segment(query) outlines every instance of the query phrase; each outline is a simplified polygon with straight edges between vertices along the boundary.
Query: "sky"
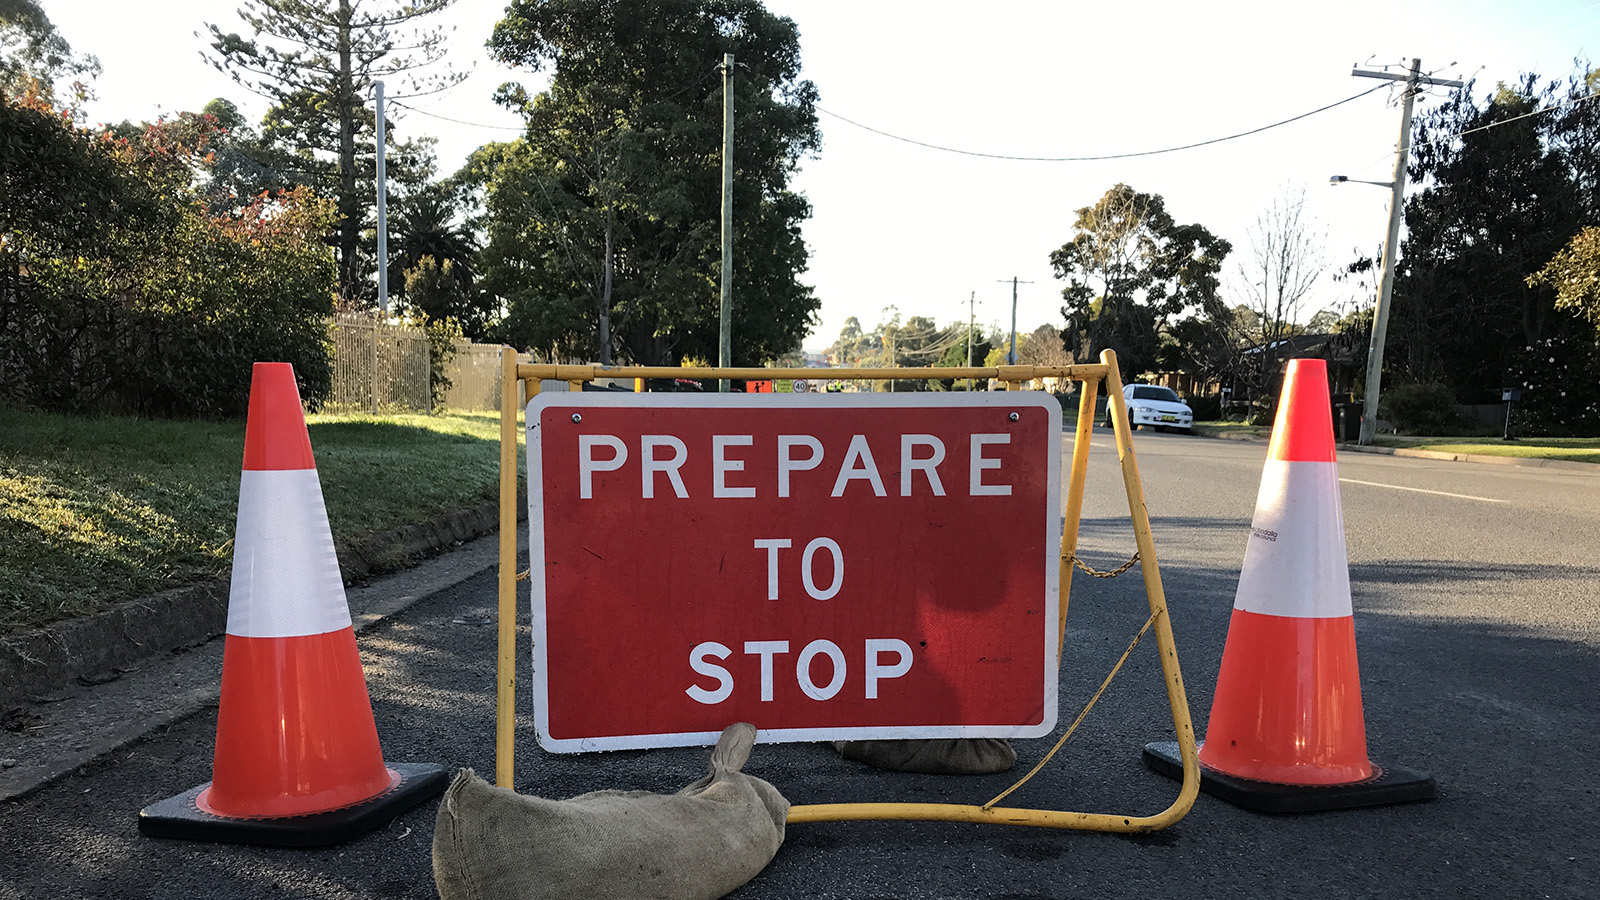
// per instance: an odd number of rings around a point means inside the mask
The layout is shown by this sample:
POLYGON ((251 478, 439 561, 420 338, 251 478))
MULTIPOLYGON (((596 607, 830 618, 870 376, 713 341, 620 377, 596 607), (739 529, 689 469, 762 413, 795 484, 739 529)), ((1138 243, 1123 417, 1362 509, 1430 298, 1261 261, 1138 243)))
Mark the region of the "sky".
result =
MULTIPOLYGON (((1020 334, 1047 323, 1061 325, 1061 289, 1047 258, 1072 237, 1075 214, 1119 182, 1162 197, 1176 221, 1199 224, 1234 244, 1223 275, 1236 280, 1258 218, 1275 200, 1302 194, 1329 272, 1380 246, 1387 225, 1389 190, 1361 184, 1329 185, 1329 175, 1388 183, 1400 121, 1399 89, 1388 88, 1265 132, 1189 150, 1090 162, 1041 162, 994 159, 923 147, 867 130, 970 153, 1050 158, 1142 154, 1253 131, 1348 99, 1382 82, 1352 76, 1352 69, 1400 72, 1416 57, 1434 78, 1476 80, 1481 93, 1526 71, 1564 79, 1576 58, 1600 61, 1600 2, 1593 0, 1344 0, 1338 3, 1255 0, 1097 2, 1028 0, 869 2, 865 0, 767 0, 767 8, 798 23, 804 76, 817 85, 823 141, 819 155, 804 160, 791 185, 810 199, 814 213, 802 229, 813 256, 802 278, 822 301, 806 350, 823 350, 853 315, 868 329, 893 314, 1011 328, 1016 284, 1015 323, 1020 334)), ((203 22, 243 31, 228 0, 164 0, 156 5, 113 0, 43 0, 43 8, 76 51, 97 54, 104 68, 87 111, 90 121, 148 120, 226 96, 254 118, 266 105, 204 62, 203 22)), ((541 75, 509 70, 492 61, 482 45, 504 10, 504 0, 460 0, 437 21, 451 30, 450 61, 471 75, 451 92, 391 111, 396 136, 437 136, 441 172, 454 171, 478 145, 517 136, 520 121, 490 99, 503 81, 542 87, 541 75)), ((1372 302, 1358 287, 1323 276, 1300 312, 1303 322, 1318 310, 1372 302)), ((1438 87, 1418 100, 1420 115, 1446 92, 1438 87)))

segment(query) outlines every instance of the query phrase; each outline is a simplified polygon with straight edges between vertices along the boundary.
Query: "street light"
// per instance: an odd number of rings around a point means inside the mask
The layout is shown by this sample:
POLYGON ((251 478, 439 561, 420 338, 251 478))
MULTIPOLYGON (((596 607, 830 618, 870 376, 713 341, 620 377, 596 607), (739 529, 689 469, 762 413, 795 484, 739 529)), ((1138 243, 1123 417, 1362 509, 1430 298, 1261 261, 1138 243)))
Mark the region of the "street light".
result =
POLYGON ((1341 175, 1330 176, 1329 183, 1334 186, 1350 182, 1376 185, 1390 189, 1392 193, 1387 234, 1382 250, 1380 288, 1374 315, 1368 356, 1363 403, 1363 413, 1358 440, 1359 445, 1371 445, 1376 432, 1383 354, 1393 284, 1395 255, 1403 203, 1406 155, 1411 103, 1408 93, 1405 104, 1405 114, 1400 147, 1396 155, 1395 179, 1389 182, 1366 181, 1341 175))
POLYGON ((1329 178, 1330 185, 1337 185, 1347 183, 1358 183, 1374 185, 1393 189, 1394 182, 1383 182, 1353 179, 1343 175, 1334 175, 1329 178))
POLYGON ((1362 416, 1357 444, 1370 445, 1375 437, 1383 355, 1392 291, 1396 247, 1402 213, 1407 135, 1409 129, 1410 97, 1408 93, 1405 106, 1406 116, 1396 162, 1395 179, 1390 182, 1365 181, 1341 175, 1330 176, 1330 186, 1351 182, 1376 185, 1392 190, 1387 237, 1383 245, 1379 294, 1374 314, 1367 364, 1362 416))

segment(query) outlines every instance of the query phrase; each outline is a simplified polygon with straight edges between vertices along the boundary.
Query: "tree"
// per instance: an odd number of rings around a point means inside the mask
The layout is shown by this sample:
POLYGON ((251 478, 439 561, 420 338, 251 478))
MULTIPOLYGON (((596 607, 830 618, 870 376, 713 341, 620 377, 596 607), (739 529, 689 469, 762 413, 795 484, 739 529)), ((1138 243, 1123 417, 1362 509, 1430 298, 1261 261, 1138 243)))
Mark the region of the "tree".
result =
POLYGON ((1254 314, 1256 328, 1247 334, 1258 350, 1254 358, 1258 388, 1262 397, 1275 398, 1281 374, 1279 360, 1286 350, 1281 344, 1297 332, 1296 322, 1301 304, 1322 274, 1324 265, 1321 236, 1314 233, 1315 223, 1306 215, 1304 189, 1279 195, 1259 216, 1249 231, 1249 257, 1238 264, 1234 290, 1254 314))
POLYGON ((58 82, 73 77, 72 92, 77 102, 87 99, 88 89, 85 79, 96 78, 102 70, 98 61, 93 55, 77 55, 46 15, 37 0, 0 0, 0 97, 20 97, 32 91, 46 102, 56 103, 58 82))
POLYGON ((1074 237, 1049 257, 1058 279, 1068 282, 1064 292, 1065 342, 1076 360, 1093 360, 1104 348, 1116 349, 1125 378, 1138 375, 1156 364, 1159 331, 1186 309, 1219 310, 1218 273, 1231 246, 1198 224, 1180 225, 1166 212, 1163 197, 1140 193, 1125 184, 1115 185, 1095 205, 1078 209, 1074 237))
POLYGON ((250 206, 263 192, 275 193, 296 187, 300 164, 292 153, 267 140, 260 131, 251 125, 233 102, 225 98, 215 98, 203 108, 202 114, 211 117, 219 130, 210 142, 211 160, 206 172, 203 191, 208 208, 215 214, 236 213, 250 206))
POLYGON ((1539 91, 1537 76, 1529 75, 1514 85, 1502 84, 1480 107, 1472 83, 1453 93, 1444 103, 1418 120, 1410 178, 1422 186, 1405 204, 1406 232, 1395 276, 1390 330, 1392 355, 1388 361, 1406 381, 1444 383, 1465 403, 1496 399, 1514 361, 1528 347, 1572 330, 1571 317, 1555 308, 1553 290, 1527 281, 1576 234, 1583 213, 1566 158, 1552 151, 1542 131, 1549 116, 1534 116, 1549 100, 1549 91, 1539 91))
MULTIPOLYGON (((968 367, 970 359, 971 366, 981 366, 993 348, 986 334, 977 327, 957 326, 951 337, 951 341, 935 365, 942 367, 968 367)), ((944 379, 933 383, 935 389, 950 390, 959 385, 963 390, 975 390, 976 386, 973 379, 944 379)))
POLYGON ((857 317, 851 315, 846 320, 838 338, 826 351, 826 356, 833 365, 844 367, 866 367, 874 364, 868 362, 879 347, 875 334, 864 332, 857 317))
POLYGON ((365 209, 374 206, 370 156, 357 148, 371 146, 376 116, 366 104, 374 81, 395 79, 395 100, 444 90, 466 76, 455 72, 427 73, 443 57, 442 30, 413 27, 415 21, 448 8, 455 0, 246 0, 238 15, 255 33, 250 39, 209 24, 213 66, 273 103, 264 120, 266 139, 293 149, 298 168, 290 177, 336 200, 340 296, 349 301, 361 295, 359 254, 365 209))
POLYGON ((400 199, 391 218, 389 284, 400 286, 399 297, 404 305, 433 319, 454 319, 467 337, 478 339, 487 336, 490 298, 477 287, 474 264, 477 247, 469 226, 460 222, 463 213, 457 183, 453 180, 425 185, 422 189, 400 199), (447 273, 453 283, 449 289, 428 280, 431 286, 424 295, 412 291, 412 274, 425 260, 430 260, 434 273, 447 273))
POLYGON ((1541 269, 1527 279, 1530 285, 1552 287, 1556 294, 1555 306, 1559 309, 1577 314, 1600 330, 1600 227, 1588 227, 1581 231, 1541 269))
POLYGON ((1034 331, 1024 336, 1019 336, 1018 355, 1018 364, 1041 366, 1063 366, 1072 365, 1074 361, 1070 353, 1066 348, 1061 330, 1052 324, 1047 323, 1037 327, 1034 331))
POLYGON ((1331 308, 1323 308, 1313 315, 1306 325, 1304 330, 1308 334, 1324 334, 1333 332, 1342 317, 1338 310, 1331 308))
POLYGON ((760 362, 796 349, 807 331, 819 302, 797 279, 809 256, 798 227, 811 211, 805 199, 787 187, 801 157, 818 148, 814 86, 800 78, 798 31, 791 20, 769 14, 756 0, 516 0, 495 30, 489 46, 502 62, 552 73, 548 89, 532 97, 516 85, 502 89, 500 101, 524 114, 529 125, 523 139, 486 152, 487 241, 480 268, 486 286, 508 302, 507 339, 609 362, 615 356, 643 364, 668 364, 683 357, 716 357, 719 316, 722 95, 717 68, 725 53, 734 53, 734 196, 735 242, 733 353, 736 363, 760 362))
POLYGON ((1197 376, 1203 381, 1214 381, 1230 387, 1245 379, 1245 360, 1242 351, 1253 345, 1260 331, 1259 316, 1249 307, 1241 304, 1230 308, 1213 309, 1187 316, 1172 324, 1166 335, 1170 340, 1162 344, 1159 356, 1160 365, 1164 371, 1185 371, 1197 376))

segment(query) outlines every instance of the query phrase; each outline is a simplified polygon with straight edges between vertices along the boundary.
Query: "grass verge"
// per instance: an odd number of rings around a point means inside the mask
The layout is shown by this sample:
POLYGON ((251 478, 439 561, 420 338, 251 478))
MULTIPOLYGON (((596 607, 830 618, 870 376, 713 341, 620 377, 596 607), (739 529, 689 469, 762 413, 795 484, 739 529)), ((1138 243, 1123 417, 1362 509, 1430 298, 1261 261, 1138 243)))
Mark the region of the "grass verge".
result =
POLYGON ((1270 438, 1272 429, 1270 425, 1250 425, 1238 421, 1221 420, 1217 421, 1194 422, 1193 433, 1211 437, 1236 438, 1270 438))
POLYGON ((1600 438, 1525 438, 1509 441, 1494 438, 1476 439, 1453 437, 1442 438, 1379 436, 1373 441, 1376 446, 1417 449, 1460 454, 1528 458, 1540 458, 1593 463, 1600 463, 1600 438))
MULTIPOLYGON (((1390 435, 1376 435, 1372 445, 1381 447, 1418 449, 1457 454, 1526 458, 1540 458, 1595 463, 1600 463, 1600 438, 1524 438, 1507 442, 1495 437, 1470 438, 1456 437, 1421 437, 1390 435)), ((1245 437, 1270 438, 1272 429, 1265 425, 1250 425, 1229 421, 1195 422, 1194 433, 1212 437, 1245 437)))
MULTIPOLYGON (((0 635, 99 611, 117 602, 227 574, 230 565, 243 451, 244 424, 153 421, 119 417, 87 418, 0 409, 0 635)), ((433 416, 309 416, 308 429, 335 540, 350 540, 497 497, 499 420, 497 413, 458 413, 433 416)))

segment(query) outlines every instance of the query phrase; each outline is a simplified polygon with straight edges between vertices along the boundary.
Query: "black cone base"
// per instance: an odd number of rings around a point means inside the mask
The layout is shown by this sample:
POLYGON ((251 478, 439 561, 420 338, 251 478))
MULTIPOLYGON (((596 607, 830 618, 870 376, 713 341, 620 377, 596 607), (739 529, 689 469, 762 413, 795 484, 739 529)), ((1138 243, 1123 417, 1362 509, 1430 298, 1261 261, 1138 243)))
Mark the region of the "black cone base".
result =
MULTIPOLYGON (((1262 812, 1288 813, 1334 810, 1434 799, 1437 785, 1431 775, 1402 767, 1374 762, 1375 776, 1364 781, 1341 785, 1321 786, 1292 785, 1250 780, 1201 766, 1201 790, 1237 806, 1262 812)), ((1155 742, 1145 745, 1142 757, 1147 766, 1158 773, 1182 780, 1182 764, 1177 742, 1155 742)))
POLYGON ((346 808, 302 816, 250 819, 222 817, 198 809, 195 800, 210 782, 144 808, 138 815, 138 830, 147 837, 288 847, 317 847, 338 843, 357 837, 393 819, 431 797, 441 793, 450 779, 445 767, 436 764, 388 763, 387 767, 400 775, 399 783, 374 798, 346 808))

